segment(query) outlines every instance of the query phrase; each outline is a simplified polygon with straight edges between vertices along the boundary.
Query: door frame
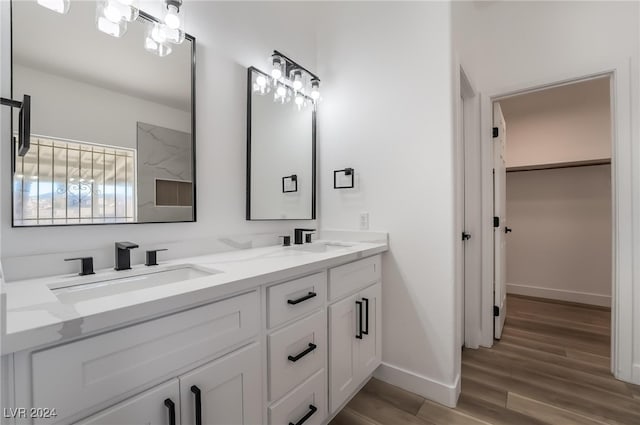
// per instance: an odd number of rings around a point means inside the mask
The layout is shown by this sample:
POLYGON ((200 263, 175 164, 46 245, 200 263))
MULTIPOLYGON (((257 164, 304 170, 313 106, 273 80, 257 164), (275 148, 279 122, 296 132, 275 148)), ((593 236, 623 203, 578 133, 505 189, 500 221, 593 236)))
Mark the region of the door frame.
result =
MULTIPOLYGON (((612 121, 612 303, 611 370, 616 378, 631 382, 640 382, 640 370, 634 371, 633 359, 634 349, 633 321, 640 316, 640 312, 633 313, 633 289, 634 241, 640 246, 640 226, 633 226, 633 209, 640 207, 640 185, 634 184, 640 177, 640 161, 632 142, 635 130, 631 112, 632 106, 631 89, 638 89, 631 84, 632 59, 626 59, 618 62, 599 64, 562 75, 552 76, 534 82, 524 83, 485 93, 479 92, 479 110, 474 111, 479 114, 480 128, 480 158, 482 194, 481 216, 482 230, 481 234, 482 244, 481 248, 482 266, 480 311, 474 310, 474 304, 466 305, 465 318, 477 317, 481 319, 470 329, 465 329, 465 334, 472 332, 481 346, 489 347, 493 346, 493 244, 492 136, 492 103, 513 96, 601 77, 609 77, 612 121)), ((635 295, 640 299, 640 294, 635 295)))

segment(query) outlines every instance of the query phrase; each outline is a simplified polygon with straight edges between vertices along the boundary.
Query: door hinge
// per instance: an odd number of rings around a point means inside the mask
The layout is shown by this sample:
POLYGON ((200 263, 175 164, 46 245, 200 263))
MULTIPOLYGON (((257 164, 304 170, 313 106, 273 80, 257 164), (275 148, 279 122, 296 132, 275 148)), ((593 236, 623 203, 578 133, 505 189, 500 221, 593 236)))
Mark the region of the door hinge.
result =
POLYGON ((492 136, 493 138, 497 138, 499 135, 499 128, 497 127, 493 127, 492 132, 492 136))
POLYGON ((500 310, 499 306, 495 306, 494 304, 493 309, 493 313, 494 317, 498 317, 500 314, 500 310))
POLYGON ((495 228, 500 227, 500 218, 498 217, 493 217, 493 227, 495 228))

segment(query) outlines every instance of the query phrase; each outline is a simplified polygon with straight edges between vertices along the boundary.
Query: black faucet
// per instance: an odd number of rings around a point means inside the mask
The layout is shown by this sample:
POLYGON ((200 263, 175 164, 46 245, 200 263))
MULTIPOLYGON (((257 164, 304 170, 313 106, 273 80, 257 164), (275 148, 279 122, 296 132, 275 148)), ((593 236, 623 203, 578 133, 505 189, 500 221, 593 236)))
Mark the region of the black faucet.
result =
POLYGON ((93 257, 80 257, 76 258, 68 258, 63 261, 69 261, 80 260, 81 262, 81 271, 79 274, 80 276, 89 275, 95 274, 93 268, 93 257))
POLYGON ((115 270, 126 270, 130 269, 130 250, 135 248, 139 248, 137 244, 130 242, 115 242, 115 270))
POLYGON ((304 232, 312 232, 316 230, 316 229, 295 228, 294 231, 294 244, 304 244, 303 237, 304 232))

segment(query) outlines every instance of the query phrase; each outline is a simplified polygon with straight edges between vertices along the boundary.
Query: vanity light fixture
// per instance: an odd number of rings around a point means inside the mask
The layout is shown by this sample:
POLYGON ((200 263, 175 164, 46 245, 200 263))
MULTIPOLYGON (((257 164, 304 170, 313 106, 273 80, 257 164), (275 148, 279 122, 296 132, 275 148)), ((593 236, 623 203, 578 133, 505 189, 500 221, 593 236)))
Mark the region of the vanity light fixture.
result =
POLYGON ((70 0, 37 0, 37 3, 41 6, 61 14, 66 14, 69 10, 70 4, 70 0))
POLYGON ((293 60, 276 50, 274 50, 270 59, 271 66, 270 75, 261 73, 253 80, 253 90, 262 94, 269 93, 268 86, 272 85, 274 88, 273 98, 275 102, 286 103, 293 99, 296 107, 300 110, 308 104, 316 104, 320 99, 320 78, 293 60))
MULTIPOLYGON (((148 23, 144 43, 145 49, 161 57, 170 54, 172 50, 170 44, 180 44, 185 40, 184 23, 184 13, 182 9, 183 0, 161 0, 164 7, 162 22, 156 22, 150 15, 144 15, 146 21, 153 21, 148 23)), ((140 15, 139 0, 97 0, 96 5, 96 27, 100 31, 114 37, 121 37, 127 32, 127 23, 136 21, 140 15)), ((70 7, 70 0, 36 0, 39 5, 62 14, 67 13, 70 7)))

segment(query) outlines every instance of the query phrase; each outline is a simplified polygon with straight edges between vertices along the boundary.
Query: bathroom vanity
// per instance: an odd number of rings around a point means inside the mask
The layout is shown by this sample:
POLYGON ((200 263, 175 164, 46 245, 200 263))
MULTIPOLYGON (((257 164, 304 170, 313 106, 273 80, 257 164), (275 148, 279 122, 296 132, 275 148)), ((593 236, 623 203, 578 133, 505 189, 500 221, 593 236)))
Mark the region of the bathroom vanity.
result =
POLYGON ((2 364, 8 375, 8 394, 3 394, 4 424, 58 424, 325 424, 366 382, 381 361, 381 254, 388 248, 385 240, 377 242, 320 242, 288 247, 272 246, 171 261, 155 267, 137 266, 126 272, 100 271, 91 276, 64 276, 6 284, 7 330, 2 339, 2 364))

